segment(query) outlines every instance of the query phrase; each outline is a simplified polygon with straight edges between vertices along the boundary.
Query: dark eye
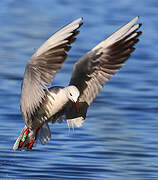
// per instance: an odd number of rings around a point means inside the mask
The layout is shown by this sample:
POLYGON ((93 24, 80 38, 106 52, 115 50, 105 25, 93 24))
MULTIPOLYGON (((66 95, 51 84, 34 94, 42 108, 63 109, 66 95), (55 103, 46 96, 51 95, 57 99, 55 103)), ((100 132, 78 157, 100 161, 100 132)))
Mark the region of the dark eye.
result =
POLYGON ((70 92, 70 96, 72 96, 72 94, 70 92))

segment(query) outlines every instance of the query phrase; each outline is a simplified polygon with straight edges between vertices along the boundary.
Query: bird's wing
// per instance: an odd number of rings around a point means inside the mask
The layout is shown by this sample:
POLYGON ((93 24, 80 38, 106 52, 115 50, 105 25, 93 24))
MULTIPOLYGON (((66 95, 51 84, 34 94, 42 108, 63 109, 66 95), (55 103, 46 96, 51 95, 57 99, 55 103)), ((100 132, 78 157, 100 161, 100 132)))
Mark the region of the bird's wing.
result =
POLYGON ((79 18, 71 23, 64 27, 49 38, 37 51, 31 58, 28 63, 25 70, 23 82, 22 84, 22 88, 20 104, 22 114, 26 124, 32 116, 37 109, 39 108, 40 104, 44 98, 45 97, 45 93, 46 85, 50 85, 57 72, 59 71, 67 56, 66 52, 70 50, 71 46, 71 42, 72 43, 76 40, 75 36, 79 33, 79 27, 83 24, 82 22, 82 18, 79 18))
POLYGON ((79 101, 85 109, 84 112, 86 112, 88 107, 93 100, 99 92, 99 90, 103 88, 104 84, 105 83, 123 66, 125 62, 130 56, 130 54, 135 50, 134 46, 138 41, 138 36, 142 33, 137 31, 141 25, 142 24, 136 24, 138 17, 136 17, 127 24, 122 27, 110 36, 95 47, 94 48, 75 63, 74 68, 70 82, 70 85, 74 85, 79 89, 80 93, 79 101))

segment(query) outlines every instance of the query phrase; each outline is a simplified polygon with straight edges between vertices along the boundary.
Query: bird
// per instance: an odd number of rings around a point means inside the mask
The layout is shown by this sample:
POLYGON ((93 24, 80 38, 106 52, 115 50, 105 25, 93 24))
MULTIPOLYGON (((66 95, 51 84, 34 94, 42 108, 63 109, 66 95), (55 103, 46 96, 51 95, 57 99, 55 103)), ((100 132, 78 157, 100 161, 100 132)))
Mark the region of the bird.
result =
POLYGON ((75 62, 69 83, 66 87, 62 86, 52 86, 52 82, 56 75, 60 70, 74 41, 79 33, 79 29, 83 24, 83 18, 78 18, 62 28, 50 37, 31 57, 25 69, 24 76, 22 83, 21 89, 20 108, 25 125, 13 146, 13 150, 31 150, 35 145, 38 140, 43 144, 46 144, 51 138, 51 132, 48 124, 59 122, 66 121, 69 128, 81 127, 85 121, 88 108, 105 84, 125 63, 135 49, 135 44, 139 41, 139 37, 142 33, 139 29, 142 24, 137 22, 139 18, 139 15, 131 20, 107 38, 102 41, 75 62))

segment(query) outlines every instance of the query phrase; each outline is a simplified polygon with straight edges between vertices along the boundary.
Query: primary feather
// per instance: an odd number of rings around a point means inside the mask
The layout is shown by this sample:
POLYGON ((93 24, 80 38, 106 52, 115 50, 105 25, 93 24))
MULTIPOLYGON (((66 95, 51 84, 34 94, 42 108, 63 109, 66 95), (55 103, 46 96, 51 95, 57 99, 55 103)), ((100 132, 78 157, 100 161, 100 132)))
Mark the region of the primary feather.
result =
POLYGON ((26 124, 30 127, 31 121, 31 117, 39 107, 45 97, 45 93, 46 85, 51 85, 52 79, 57 75, 55 74, 59 71, 67 56, 66 52, 70 50, 71 46, 71 43, 75 41, 75 36, 79 33, 78 29, 82 24, 82 18, 79 18, 63 28, 57 32, 46 41, 37 51, 31 58, 28 63, 25 70, 24 77, 22 85, 22 88, 20 104, 22 114, 26 124))
POLYGON ((103 41, 95 47, 92 50, 82 57, 75 63, 74 68, 70 82, 70 85, 74 85, 78 88, 81 93, 81 95, 79 99, 79 102, 84 102, 90 105, 90 104, 96 96, 98 93, 100 89, 102 89, 104 84, 124 65, 125 61, 129 58, 131 53, 135 50, 134 46, 138 41, 138 36, 142 33, 137 31, 141 25, 142 24, 139 24, 135 25, 135 24, 138 19, 138 16, 131 21, 127 24, 114 33, 108 38, 103 41))

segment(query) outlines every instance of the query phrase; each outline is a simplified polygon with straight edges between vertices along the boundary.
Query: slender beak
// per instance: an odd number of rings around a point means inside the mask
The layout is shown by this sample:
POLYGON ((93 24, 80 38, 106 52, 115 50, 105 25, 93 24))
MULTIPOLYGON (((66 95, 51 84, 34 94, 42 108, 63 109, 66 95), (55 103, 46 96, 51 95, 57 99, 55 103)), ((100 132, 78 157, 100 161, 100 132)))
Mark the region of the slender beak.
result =
POLYGON ((78 111, 79 107, 79 104, 76 102, 74 102, 75 107, 78 111))

